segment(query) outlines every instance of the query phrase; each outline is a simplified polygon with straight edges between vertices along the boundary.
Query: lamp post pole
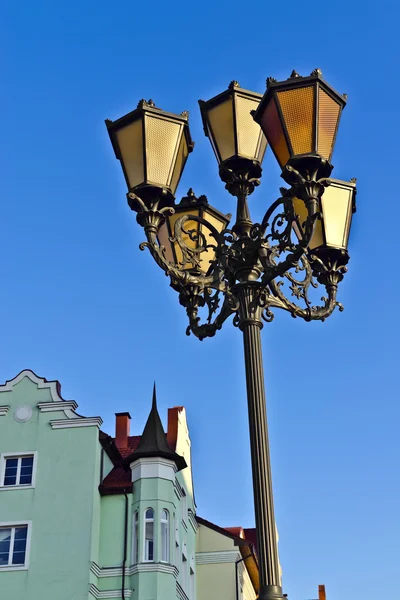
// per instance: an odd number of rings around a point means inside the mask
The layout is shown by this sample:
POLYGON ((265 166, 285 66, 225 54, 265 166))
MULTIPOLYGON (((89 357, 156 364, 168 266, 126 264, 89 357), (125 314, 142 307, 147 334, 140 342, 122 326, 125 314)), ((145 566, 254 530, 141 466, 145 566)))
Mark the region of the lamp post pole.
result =
POLYGON ((317 320, 324 321, 336 308, 343 309, 336 299, 338 284, 343 278, 349 258, 347 250, 352 214, 355 210, 355 181, 346 182, 329 178, 333 168, 330 162, 342 110, 347 98, 339 94, 323 80, 321 71, 317 68, 306 78, 294 71, 288 80, 281 82, 269 78, 264 96, 241 88, 234 80, 227 90, 206 102, 199 101, 205 133, 209 137, 219 164, 219 174, 228 192, 237 198, 236 223, 228 230, 230 215, 224 215, 208 204, 206 196, 196 197, 192 189, 179 204, 175 204, 175 192, 187 158, 193 147, 188 125, 188 112, 176 115, 157 109, 152 101, 140 101, 137 109, 114 122, 106 121, 114 150, 121 163, 128 186, 128 202, 146 236, 141 249, 148 248, 155 261, 170 278, 171 285, 179 294, 179 302, 185 307, 189 322, 187 332, 201 340, 214 336, 230 315, 243 334, 255 513, 260 575, 259 600, 284 600, 281 586, 275 521, 260 330, 274 318, 273 309, 279 308, 307 321, 317 320), (291 187, 281 189, 281 196, 269 207, 260 225, 252 222, 246 198, 259 186, 267 140, 282 169, 282 177, 291 187), (310 296, 310 291, 323 285, 327 294, 316 304, 310 296), (201 322, 200 311, 206 311, 206 321, 201 322))
POLYGON ((260 333, 263 326, 261 315, 261 308, 258 304, 257 299, 260 289, 258 284, 249 282, 237 285, 237 294, 239 301, 239 326, 243 334, 249 425, 255 514, 257 538, 257 548, 259 559, 260 578, 259 599, 264 600, 282 599, 282 595, 276 533, 271 469, 265 394, 261 339, 260 333))

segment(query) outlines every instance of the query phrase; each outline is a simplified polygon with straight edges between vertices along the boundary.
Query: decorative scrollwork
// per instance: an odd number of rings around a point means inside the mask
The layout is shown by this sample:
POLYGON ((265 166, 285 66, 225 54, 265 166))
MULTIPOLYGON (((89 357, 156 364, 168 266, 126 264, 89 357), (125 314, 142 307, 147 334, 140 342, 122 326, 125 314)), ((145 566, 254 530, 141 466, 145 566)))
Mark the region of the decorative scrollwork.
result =
POLYGON ((170 278, 172 287, 178 291, 181 304, 185 307, 189 320, 187 335, 193 334, 201 340, 215 335, 229 315, 234 315, 233 324, 242 328, 250 321, 261 327, 263 322, 271 322, 274 318, 273 308, 280 308, 307 321, 326 319, 336 307, 343 311, 342 305, 336 301, 337 287, 346 271, 347 253, 343 251, 326 255, 309 252, 308 248, 319 214, 319 201, 326 182, 317 178, 317 170, 306 179, 291 166, 286 168, 293 182, 291 189, 281 188, 281 196, 269 207, 260 225, 251 221, 247 204, 247 196, 259 182, 252 171, 236 173, 224 166, 223 178, 229 191, 238 198, 237 220, 233 228, 220 231, 211 223, 191 210, 199 200, 190 189, 184 200, 190 203, 189 210, 177 218, 168 241, 179 259, 177 263, 171 260, 171 254, 159 241, 159 229, 174 212, 174 207, 162 207, 158 198, 146 203, 133 195, 132 201, 138 211, 137 220, 144 228, 147 240, 140 245, 141 249, 148 248, 156 261, 170 278), (298 224, 294 206, 294 197, 304 203, 308 214, 304 221, 298 224), (319 305, 313 301, 309 293, 322 284, 326 290, 319 305), (252 290, 252 304, 244 308, 247 303, 245 289, 252 290), (301 229, 301 236, 294 226, 295 222, 301 229), (205 312, 203 323, 199 312, 205 312))

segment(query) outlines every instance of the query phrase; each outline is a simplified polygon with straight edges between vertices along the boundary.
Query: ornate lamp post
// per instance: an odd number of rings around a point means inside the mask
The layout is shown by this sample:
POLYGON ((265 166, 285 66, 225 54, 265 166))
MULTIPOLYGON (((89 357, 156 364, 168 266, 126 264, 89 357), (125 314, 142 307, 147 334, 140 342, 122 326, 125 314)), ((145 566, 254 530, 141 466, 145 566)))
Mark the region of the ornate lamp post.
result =
POLYGON ((176 205, 174 195, 188 155, 193 148, 186 114, 172 115, 155 108, 154 103, 141 101, 135 111, 114 122, 106 121, 116 156, 121 162, 128 186, 128 203, 137 213, 137 221, 143 228, 147 239, 140 247, 149 249, 156 262, 169 276, 189 319, 187 334, 192 333, 201 340, 215 335, 229 316, 234 315, 233 322, 243 333, 255 509, 260 570, 259 600, 283 600, 279 569, 275 524, 260 332, 264 321, 269 322, 274 318, 273 309, 280 308, 307 321, 327 319, 337 307, 344 309, 336 300, 338 284, 343 278, 349 258, 347 248, 352 214, 355 210, 355 181, 347 182, 329 178, 333 168, 331 160, 341 113, 347 98, 338 94, 324 81, 318 68, 309 77, 302 77, 294 71, 288 80, 281 82, 269 78, 264 96, 240 88, 238 82, 232 82, 226 91, 206 102, 199 101, 205 131, 213 147, 219 166, 219 173, 228 192, 237 198, 236 220, 231 229, 227 228, 230 218, 210 206, 204 195, 197 198, 192 191, 176 205), (261 224, 251 222, 247 198, 260 183, 261 165, 268 141, 282 169, 282 177, 291 187, 281 189, 281 195, 267 211, 261 224), (319 285, 324 286, 327 292, 320 305, 313 304, 308 294, 319 285), (205 322, 201 324, 200 309, 207 311, 205 322))

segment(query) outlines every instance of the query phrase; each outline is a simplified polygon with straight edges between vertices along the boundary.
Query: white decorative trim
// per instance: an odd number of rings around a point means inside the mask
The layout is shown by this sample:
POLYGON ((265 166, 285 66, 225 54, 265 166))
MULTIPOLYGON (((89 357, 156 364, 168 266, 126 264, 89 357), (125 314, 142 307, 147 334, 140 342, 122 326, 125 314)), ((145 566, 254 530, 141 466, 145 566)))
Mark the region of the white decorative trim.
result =
POLYGON ((174 462, 166 459, 156 457, 158 458, 142 458, 137 460, 131 464, 132 478, 133 483, 141 479, 153 478, 160 479, 164 479, 172 482, 175 480, 176 466, 174 462))
POLYGON ((39 403, 37 405, 41 412, 54 412, 62 410, 70 410, 74 411, 78 408, 78 404, 73 400, 64 400, 60 401, 46 402, 39 403))
MULTIPOLYGON (((110 598, 114 599, 118 599, 122 598, 122 594, 121 589, 117 590, 112 590, 100 591, 94 584, 90 584, 89 592, 95 599, 106 599, 110 598)), ((130 598, 132 591, 131 589, 124 589, 125 598, 130 598)))
POLYGON ((177 598, 179 598, 181 600, 189 600, 188 596, 186 594, 181 586, 177 580, 176 585, 176 590, 177 598))
POLYGON ((195 513, 193 512, 191 508, 189 508, 188 511, 188 520, 193 529, 196 534, 198 532, 199 526, 195 517, 195 513))
MULTIPOLYGON (((38 407, 41 412, 50 412, 63 410, 67 419, 64 420, 65 425, 61 425, 62 420, 51 421, 52 428, 57 429, 69 427, 84 426, 95 426, 100 427, 103 421, 100 417, 83 417, 77 414, 75 410, 78 406, 74 400, 65 400, 60 396, 59 389, 59 383, 56 381, 47 381, 43 378, 39 377, 29 369, 25 369, 13 379, 8 381, 4 384, 0 384, 0 393, 5 392, 11 392, 14 386, 21 382, 26 377, 37 385, 38 389, 47 389, 50 391, 51 401, 38 403, 38 407), (68 425, 69 419, 74 421, 73 425, 68 425), (80 425, 77 425, 77 421, 80 421, 80 425)), ((1 410, 0 416, 2 416, 1 410)))
POLYGON ((35 487, 37 466, 37 451, 31 451, 29 452, 19 452, 11 453, 13 452, 4 453, 0 454, 0 491, 12 490, 16 490, 31 489, 35 487), (30 485, 22 485, 4 486, 5 466, 5 460, 8 458, 22 458, 28 456, 33 456, 32 480, 30 485))
MULTIPOLYGON (((159 572, 173 575, 176 579, 179 573, 177 568, 173 565, 162 563, 141 563, 130 566, 129 568, 125 568, 125 576, 131 576, 139 573, 152 572, 159 572)), ((122 577, 122 567, 100 567, 94 562, 92 561, 90 569, 93 574, 98 578, 117 577, 122 577)))
POLYGON ((55 420, 51 420, 50 422, 52 429, 61 429, 81 427, 97 426, 99 429, 103 421, 101 417, 78 417, 80 418, 75 418, 55 420))
POLYGON ((0 407, 0 416, 6 416, 7 413, 10 407, 11 406, 5 405, 1 406, 0 407))
POLYGON ((0 528, 7 527, 17 527, 25 524, 28 528, 27 533, 27 539, 25 553, 25 564, 18 566, 4 566, 0 567, 0 573, 6 571, 15 571, 28 570, 29 566, 29 559, 31 539, 32 521, 28 520, 23 521, 0 522, 0 528))
POLYGON ((196 553, 196 564, 199 565, 210 564, 229 563, 233 563, 242 557, 237 549, 232 551, 224 551, 206 552, 202 552, 196 553))

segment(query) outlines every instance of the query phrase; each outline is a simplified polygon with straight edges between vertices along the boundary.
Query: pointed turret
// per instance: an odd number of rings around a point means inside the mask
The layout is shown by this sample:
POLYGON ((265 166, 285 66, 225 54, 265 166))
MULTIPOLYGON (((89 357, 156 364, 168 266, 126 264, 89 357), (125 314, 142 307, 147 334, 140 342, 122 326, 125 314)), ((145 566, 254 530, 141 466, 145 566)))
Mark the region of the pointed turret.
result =
POLYGON ((126 462, 130 464, 141 458, 156 457, 164 458, 173 461, 176 465, 179 472, 187 466, 185 459, 172 450, 168 444, 166 435, 163 428, 157 407, 156 392, 156 387, 154 382, 152 407, 141 438, 139 445, 135 451, 127 457, 126 462))

